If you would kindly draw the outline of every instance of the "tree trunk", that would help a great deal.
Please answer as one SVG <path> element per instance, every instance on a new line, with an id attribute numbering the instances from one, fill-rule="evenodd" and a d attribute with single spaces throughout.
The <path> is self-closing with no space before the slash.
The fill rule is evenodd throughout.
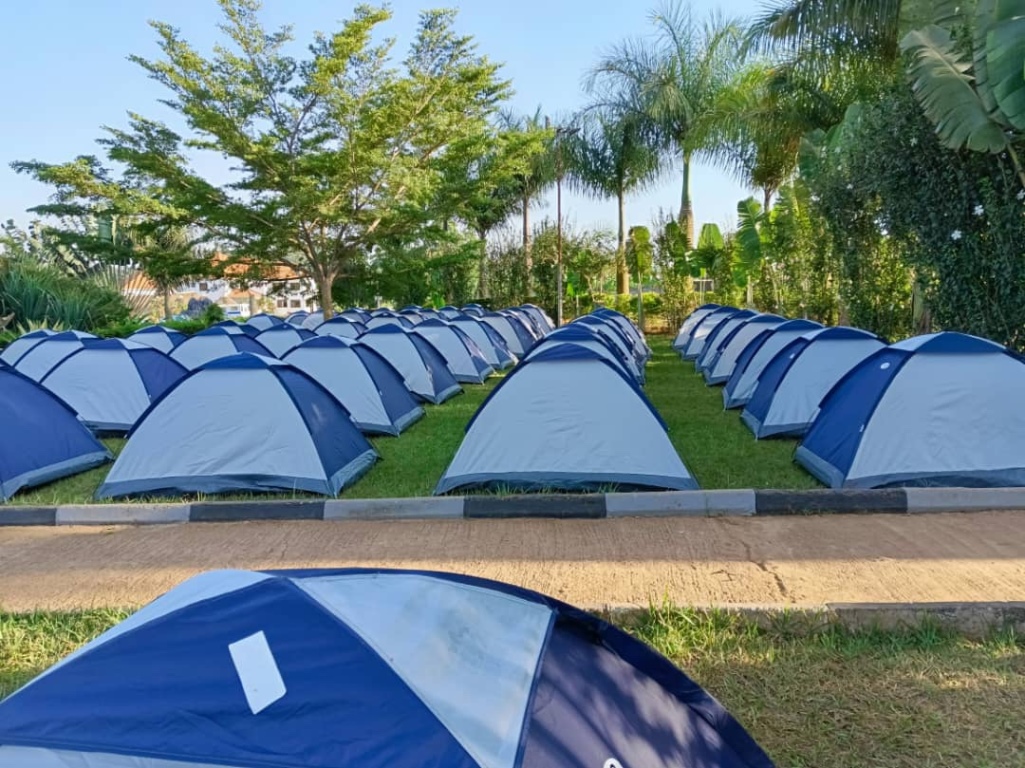
<path id="1" fill-rule="evenodd" d="M 251 288 L 248 293 L 248 299 L 250 318 L 259 312 L 257 312 L 258 306 L 256 295 Z"/>
<path id="2" fill-rule="evenodd" d="M 479 271 L 478 298 L 487 298 L 488 294 L 487 269 L 487 253 L 486 232 L 478 231 L 480 243 L 480 258 Z"/>
<path id="3" fill-rule="evenodd" d="M 747 308 L 754 308 L 754 279 L 753 275 L 748 275 L 747 279 L 746 294 L 746 302 Z"/>
<path id="4" fill-rule="evenodd" d="M 319 300 L 324 320 L 329 320 L 334 316 L 333 307 L 332 289 L 336 274 L 325 270 L 318 270 L 319 274 L 316 275 L 316 280 Z"/>
<path id="5" fill-rule="evenodd" d="M 630 275 L 628 266 L 626 262 L 626 248 L 627 234 L 625 220 L 625 196 L 621 189 L 618 195 L 618 231 L 617 270 L 617 277 L 616 294 L 621 295 L 627 295 L 630 291 Z"/>
<path id="6" fill-rule="evenodd" d="M 525 287 L 527 298 L 534 298 L 533 277 L 532 273 L 533 267 L 533 263 L 531 249 L 531 237 L 529 211 L 530 199 L 529 195 L 523 195 L 522 228 L 522 244 L 524 256 L 525 276 Z"/>
<path id="7" fill-rule="evenodd" d="M 771 207 L 773 192 L 771 188 L 767 187 L 763 189 L 763 212 L 768 213 Z"/>
<path id="8" fill-rule="evenodd" d="M 165 286 L 163 290 L 163 302 L 164 320 L 167 321 L 171 320 L 172 315 L 170 301 L 170 294 L 171 292 L 169 287 Z"/>
<path id="9" fill-rule="evenodd" d="M 691 158 L 690 153 L 685 153 L 683 157 L 683 174 L 681 196 L 681 205 L 679 221 L 680 226 L 687 239 L 686 245 L 688 249 L 694 247 L 695 241 L 695 227 L 690 192 L 690 170 Z"/>

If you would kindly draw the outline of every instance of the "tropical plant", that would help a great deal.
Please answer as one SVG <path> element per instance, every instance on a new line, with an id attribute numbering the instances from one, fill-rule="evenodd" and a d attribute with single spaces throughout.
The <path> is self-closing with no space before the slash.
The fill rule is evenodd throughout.
<path id="1" fill-rule="evenodd" d="M 644 279 L 652 272 L 654 254 L 654 248 L 651 238 L 650 230 L 644 226 L 634 226 L 629 230 L 625 253 L 627 264 L 637 279 L 637 311 L 638 323 L 643 331 L 644 325 L 643 292 Z"/>
<path id="2" fill-rule="evenodd" d="M 666 5 L 651 14 L 651 20 L 655 30 L 654 38 L 628 40 L 607 52 L 587 77 L 587 87 L 598 103 L 624 114 L 635 114 L 643 118 L 648 138 L 666 154 L 682 162 L 681 202 L 679 219 L 690 244 L 694 239 L 694 225 L 690 186 L 692 164 L 695 158 L 715 145 L 720 101 L 743 68 L 742 30 L 736 21 L 714 15 L 702 24 L 696 20 L 687 4 L 677 1 Z"/>
<path id="3" fill-rule="evenodd" d="M 629 293 L 629 269 L 626 258 L 627 236 L 625 203 L 628 195 L 649 187 L 658 177 L 662 169 L 660 154 L 645 138 L 643 118 L 635 112 L 617 112 L 595 108 L 584 112 L 578 122 L 579 131 L 566 141 L 570 187 L 583 193 L 601 199 L 615 199 L 617 203 L 618 240 L 617 259 L 617 294 Z"/>

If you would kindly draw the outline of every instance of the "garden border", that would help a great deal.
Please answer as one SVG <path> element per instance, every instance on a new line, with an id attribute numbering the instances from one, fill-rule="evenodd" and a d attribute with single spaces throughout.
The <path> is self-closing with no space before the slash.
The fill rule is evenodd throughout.
<path id="1" fill-rule="evenodd" d="M 841 514 L 901 514 L 1006 510 L 1025 510 L 1025 488 L 904 488 L 863 490 L 724 490 L 558 495 L 493 496 L 481 495 L 385 499 L 261 500 L 240 502 L 138 503 L 42 506 L 0 506 L 0 526 L 36 526 L 165 524 L 191 522 L 231 522 L 280 520 L 404 520 L 521 518 L 594 519 L 623 517 L 758 516 Z"/>

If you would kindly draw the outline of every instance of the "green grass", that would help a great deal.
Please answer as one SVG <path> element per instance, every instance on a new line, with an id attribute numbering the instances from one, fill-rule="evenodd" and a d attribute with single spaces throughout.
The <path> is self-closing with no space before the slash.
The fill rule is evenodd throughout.
<path id="1" fill-rule="evenodd" d="M 1020 728 L 1025 697 L 1025 639 L 1005 633 L 983 641 L 971 641 L 925 626 L 898 632 L 853 631 L 783 615 L 764 627 L 736 614 L 655 607 L 626 628 L 672 659 L 730 710 L 782 768 L 989 768 L 1025 765 L 1025 732 Z M 73 613 L 0 614 L 0 698 L 8 694 L 66 654 L 127 615 L 125 611 L 103 610 Z"/>
<path id="2" fill-rule="evenodd" d="M 670 337 L 659 336 L 649 339 L 655 355 L 648 365 L 646 392 L 669 426 L 671 440 L 702 488 L 817 488 L 818 482 L 791 461 L 796 442 L 791 440 L 756 441 L 739 420 L 739 411 L 723 411 L 720 387 L 707 387 L 691 363 L 684 363 L 672 349 Z M 465 385 L 464 393 L 439 406 L 426 406 L 427 415 L 399 437 L 380 437 L 372 440 L 382 459 L 365 477 L 341 495 L 350 498 L 380 498 L 430 495 L 460 444 L 469 419 L 500 379 L 495 377 L 483 386 Z M 11 504 L 44 506 L 93 502 L 93 495 L 109 471 L 109 465 L 16 495 Z M 257 498 L 252 494 L 218 496 L 219 500 L 244 500 Z M 115 455 L 124 446 L 124 440 L 105 440 Z M 314 498 L 305 493 L 273 494 L 282 498 Z"/>

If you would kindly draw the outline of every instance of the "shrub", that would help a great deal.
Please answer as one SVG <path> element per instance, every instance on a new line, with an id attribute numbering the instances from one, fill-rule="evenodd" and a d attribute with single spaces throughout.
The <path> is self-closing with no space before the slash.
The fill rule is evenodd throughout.
<path id="1" fill-rule="evenodd" d="M 118 292 L 99 286 L 88 280 L 77 279 L 49 266 L 42 265 L 23 258 L 14 258 L 0 261 L 0 316 L 14 314 L 13 330 L 27 330 L 31 324 L 87 331 L 128 320 L 130 310 Z"/>

